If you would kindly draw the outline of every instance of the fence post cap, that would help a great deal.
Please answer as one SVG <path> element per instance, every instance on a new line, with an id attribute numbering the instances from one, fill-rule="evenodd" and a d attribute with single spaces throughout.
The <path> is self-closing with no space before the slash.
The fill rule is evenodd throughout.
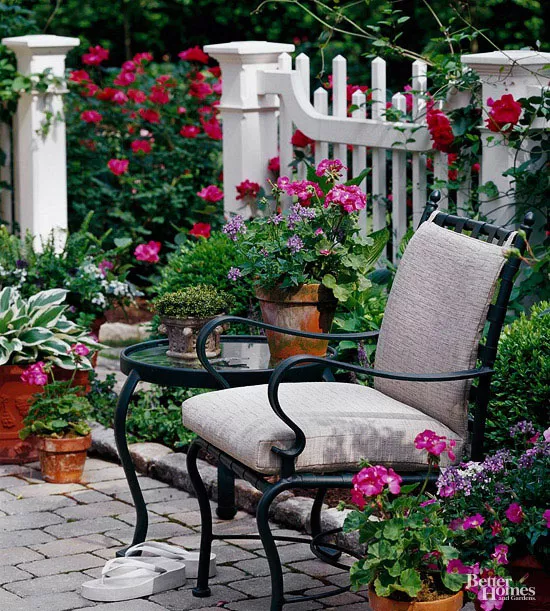
<path id="1" fill-rule="evenodd" d="M 277 43 L 265 41 L 236 41 L 234 42 L 207 45 L 203 48 L 205 52 L 215 57 L 222 56 L 276 55 L 275 56 L 285 52 L 289 53 L 295 50 L 295 44 Z"/>
<path id="2" fill-rule="evenodd" d="M 2 44 L 14 51 L 23 50 L 30 50 L 32 54 L 41 55 L 64 54 L 73 48 L 79 46 L 80 42 L 79 38 L 58 36 L 54 35 L 27 35 L 15 37 L 6 37 L 1 40 Z"/>
<path id="3" fill-rule="evenodd" d="M 484 53 L 461 55 L 461 62 L 470 66 L 478 65 L 479 66 L 509 66 L 516 65 L 543 66 L 550 63 L 550 53 L 526 49 L 528 50 L 518 50 L 496 51 Z"/>

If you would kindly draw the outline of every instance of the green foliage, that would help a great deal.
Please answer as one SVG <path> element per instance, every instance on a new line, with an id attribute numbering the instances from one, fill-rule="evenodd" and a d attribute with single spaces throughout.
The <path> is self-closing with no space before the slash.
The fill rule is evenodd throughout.
<path id="1" fill-rule="evenodd" d="M 201 284 L 193 287 L 188 287 L 178 291 L 164 294 L 155 301 L 155 306 L 157 313 L 161 316 L 173 317 L 182 319 L 187 318 L 205 318 L 215 316 L 227 312 L 231 305 L 232 300 L 229 294 L 219 290 L 213 286 Z"/>
<path id="2" fill-rule="evenodd" d="M 529 317 L 523 313 L 510 325 L 504 329 L 500 340 L 494 375 L 492 381 L 492 396 L 488 411 L 486 436 L 491 446 L 496 449 L 511 444 L 509 429 L 512 424 L 520 420 L 530 420 L 538 426 L 545 427 L 550 420 L 550 302 L 546 301 L 533 306 Z"/>
<path id="3" fill-rule="evenodd" d="M 234 242 L 221 232 L 214 232 L 209 239 L 196 241 L 187 240 L 179 247 L 177 251 L 169 255 L 167 263 L 161 270 L 161 276 L 154 286 L 160 295 L 203 283 L 211 285 L 231 295 L 233 299 L 233 305 L 229 313 L 236 315 L 248 316 L 252 310 L 251 299 L 253 295 L 250 281 L 243 279 L 239 282 L 233 282 L 228 279 L 227 275 L 231 267 L 239 267 L 243 262 L 243 258 L 238 252 Z"/>
<path id="4" fill-rule="evenodd" d="M 24 421 L 24 426 L 20 433 L 20 438 L 24 440 L 31 435 L 58 438 L 80 436 L 86 436 L 90 431 L 90 427 L 87 422 L 90 416 L 91 406 L 87 399 L 80 395 L 82 388 L 76 387 L 71 387 L 71 382 L 62 382 L 56 381 L 45 385 L 43 392 L 34 395 L 34 400 Z"/>
<path id="5" fill-rule="evenodd" d="M 149 390 L 135 395 L 129 413 L 127 421 L 127 434 L 130 442 L 147 441 L 161 443 L 175 449 L 190 443 L 196 435 L 182 425 L 181 412 L 181 405 L 183 401 L 204 391 L 194 389 L 166 388 L 155 386 Z M 92 407 L 91 418 L 105 426 L 112 427 L 114 414 L 117 398 L 114 388 L 115 380 L 113 374 L 108 375 L 106 380 L 102 381 L 93 373 L 91 379 L 92 388 L 89 398 Z"/>
<path id="6" fill-rule="evenodd" d="M 89 83 L 69 82 L 71 91 L 66 97 L 67 109 L 66 114 L 68 146 L 68 188 L 71 228 L 78 229 L 90 210 L 95 211 L 89 229 L 98 236 L 112 228 L 109 239 L 126 238 L 142 241 L 151 239 L 165 243 L 172 240 L 179 231 L 188 232 L 196 222 L 207 222 L 215 226 L 221 222 L 221 203 L 204 202 L 197 193 L 206 186 L 219 183 L 221 164 L 221 142 L 218 134 L 212 137 L 204 131 L 205 121 L 218 125 L 213 104 L 219 100 L 219 94 L 213 91 L 218 79 L 203 66 L 203 70 L 188 62 L 154 64 L 142 60 L 134 82 L 125 87 L 114 83 L 121 71 L 83 65 L 95 85 L 101 88 L 95 96 L 89 97 Z M 123 96 L 131 89 L 140 91 L 144 96 L 143 102 L 127 99 L 119 104 L 111 99 L 98 99 L 99 93 L 109 89 Z M 107 167 L 110 160 L 128 160 L 128 169 L 118 176 Z M 96 111 L 102 116 L 99 123 L 90 123 L 81 118 L 83 111 Z M 184 126 L 198 128 L 197 137 L 185 137 L 179 133 Z M 131 144 L 139 140 L 151 151 L 133 150 Z M 159 103 L 149 99 L 156 92 L 168 96 Z M 147 112 L 159 114 L 151 120 L 147 119 Z M 192 90 L 198 84 L 205 92 Z"/>
<path id="7" fill-rule="evenodd" d="M 68 234 L 62 251 L 58 251 L 58 242 L 52 234 L 37 247 L 37 241 L 29 233 L 22 239 L 9 233 L 6 227 L 0 225 L 0 287 L 12 286 L 18 289 L 25 299 L 40 291 L 59 288 L 67 289 L 66 303 L 70 306 L 66 313 L 69 318 L 87 326 L 113 304 L 129 305 L 139 293 L 133 285 L 126 280 L 130 267 L 123 262 L 128 256 L 130 242 L 123 243 L 107 251 L 103 246 L 111 232 L 96 238 L 89 229 L 92 216 L 90 212 L 79 230 Z"/>
<path id="8" fill-rule="evenodd" d="M 92 350 L 97 350 L 99 346 L 82 327 L 68 320 L 64 314 L 67 307 L 64 303 L 67 291 L 63 289 L 53 289 L 37 293 L 25 301 L 13 287 L 5 287 L 0 293 L 0 365 L 9 364 L 34 363 L 41 360 L 55 364 L 64 369 L 74 369 L 76 361 L 70 347 L 74 344 L 83 344 Z M 87 357 L 79 357 L 82 369 L 92 369 L 91 363 Z"/>

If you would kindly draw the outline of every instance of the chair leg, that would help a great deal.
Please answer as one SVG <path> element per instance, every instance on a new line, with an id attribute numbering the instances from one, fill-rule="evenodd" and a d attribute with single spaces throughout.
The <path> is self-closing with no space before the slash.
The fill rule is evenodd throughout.
<path id="1" fill-rule="evenodd" d="M 284 603 L 284 589 L 282 568 L 279 553 L 269 525 L 269 509 L 273 501 L 279 493 L 285 490 L 288 486 L 279 483 L 270 488 L 262 497 L 257 508 L 257 519 L 258 531 L 265 551 L 269 566 L 271 578 L 271 602 L 270 611 L 282 611 Z"/>
<path id="2" fill-rule="evenodd" d="M 321 515 L 323 503 L 327 489 L 319 487 L 316 494 L 312 507 L 310 520 L 312 539 L 322 533 L 321 526 Z M 341 552 L 327 547 L 320 546 L 316 547 L 318 554 L 319 552 L 320 559 L 325 560 L 329 562 L 338 560 L 341 556 Z"/>
<path id="3" fill-rule="evenodd" d="M 197 467 L 197 458 L 200 447 L 197 443 L 193 443 L 190 447 L 187 454 L 187 469 L 198 500 L 201 517 L 201 531 L 200 554 L 196 587 L 192 589 L 193 596 L 198 597 L 207 597 L 211 595 L 211 591 L 208 584 L 209 578 L 209 571 L 212 542 L 212 513 L 207 492 Z"/>

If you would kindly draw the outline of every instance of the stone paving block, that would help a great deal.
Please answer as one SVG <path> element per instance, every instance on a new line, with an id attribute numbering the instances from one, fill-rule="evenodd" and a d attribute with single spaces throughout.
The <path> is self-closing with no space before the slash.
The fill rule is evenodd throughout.
<path id="1" fill-rule="evenodd" d="M 45 595 L 36 595 L 24 598 L 21 603 L 10 606 L 6 609 L 2 608 L 2 611 L 72 611 L 75 609 L 86 608 L 94 605 L 93 601 L 88 601 L 75 592 L 64 592 Z"/>
<path id="2" fill-rule="evenodd" d="M 84 488 L 86 489 L 71 492 L 66 495 L 65 496 L 74 500 L 82 504 L 92 504 L 98 502 L 106 502 L 112 500 L 110 496 L 97 491 Z"/>
<path id="3" fill-rule="evenodd" d="M 12 611 L 12 605 L 17 604 L 23 600 L 14 594 L 11 593 L 1 588 L 0 589 L 0 608 L 4 611 Z"/>
<path id="4" fill-rule="evenodd" d="M 92 483 L 105 482 L 113 480 L 125 479 L 124 469 L 120 466 L 112 465 L 109 468 L 97 469 L 90 471 L 84 471 L 82 480 L 84 484 Z"/>
<path id="5" fill-rule="evenodd" d="M 39 592 L 43 594 L 51 594 L 77 590 L 87 578 L 80 572 L 69 573 L 35 578 L 4 585 L 5 589 L 22 597 L 32 596 Z"/>
<path id="6" fill-rule="evenodd" d="M 101 469 L 112 468 L 115 463 L 103 459 L 97 458 L 88 457 L 86 461 L 85 468 L 86 471 L 92 471 L 97 469 Z"/>
<path id="7" fill-rule="evenodd" d="M 291 563 L 287 565 L 290 569 L 305 573 L 311 576 L 319 578 L 324 578 L 330 575 L 341 573 L 343 572 L 342 570 L 329 564 L 325 563 L 318 559 L 313 560 L 305 560 Z"/>
<path id="8" fill-rule="evenodd" d="M 257 559 L 257 555 L 230 544 L 225 544 L 216 552 L 218 556 L 217 560 L 218 564 L 233 563 L 238 561 L 253 560 Z"/>
<path id="9" fill-rule="evenodd" d="M 117 518 L 124 523 L 133 527 L 136 521 L 136 516 L 135 509 L 131 506 L 131 510 L 123 514 L 118 515 Z M 148 519 L 149 525 L 154 524 L 171 521 L 167 518 L 153 513 L 149 513 Z"/>
<path id="10" fill-rule="evenodd" d="M 103 426 L 98 423 L 93 423 L 92 428 L 92 452 L 96 452 L 103 456 L 118 462 L 119 458 L 114 437 L 114 430 Z"/>
<path id="11" fill-rule="evenodd" d="M 94 611 L 164 611 L 163 607 L 151 601 L 140 599 L 133 600 L 113 603 L 105 603 L 99 604 L 93 607 Z"/>
<path id="12" fill-rule="evenodd" d="M 150 597 L 150 600 L 155 602 L 163 608 L 172 611 L 185 611 L 215 607 L 220 602 L 238 601 L 247 597 L 243 594 L 224 585 L 213 585 L 211 589 L 212 596 L 204 598 L 197 598 L 192 595 L 191 589 L 193 585 L 190 579 L 185 587 L 178 590 L 173 590 L 161 593 Z M 267 611 L 269 608 L 258 607 L 256 611 Z"/>
<path id="13" fill-rule="evenodd" d="M 45 532 L 59 538 L 75 537 L 95 533 L 107 533 L 107 531 L 114 530 L 120 527 L 123 523 L 111 517 L 100 517 L 102 518 L 80 520 L 73 522 L 68 522 L 52 526 L 46 527 Z"/>
<path id="14" fill-rule="evenodd" d="M 268 576 L 270 573 L 268 564 L 267 559 L 263 557 L 259 558 L 255 556 L 254 558 L 238 562 L 234 564 L 235 567 L 254 577 L 259 577 Z M 282 566 L 284 573 L 289 571 L 288 567 Z"/>
<path id="15" fill-rule="evenodd" d="M 164 539 L 168 539 L 176 536 L 180 536 L 186 534 L 192 534 L 193 531 L 177 523 L 169 522 L 161 522 L 163 523 L 150 524 L 148 531 L 147 538 L 151 540 Z M 106 535 L 122 541 L 131 541 L 134 531 L 134 527 L 124 524 L 124 527 L 111 530 L 105 531 Z M 120 521 L 119 525 L 123 523 Z"/>
<path id="16" fill-rule="evenodd" d="M 342 611 L 342 606 L 346 609 L 350 606 L 361 603 L 365 607 L 368 599 L 366 591 L 357 593 L 353 592 L 346 592 L 322 599 L 323 603 L 333 607 L 337 607 Z M 334 589 L 335 586 L 323 586 L 325 587 L 316 588 L 303 592 L 307 595 L 314 595 L 327 592 Z"/>
<path id="17" fill-rule="evenodd" d="M 19 475 L 19 478 L 24 481 L 31 484 L 44 483 L 44 479 L 40 470 L 28 469 L 26 473 Z"/>
<path id="18" fill-rule="evenodd" d="M 17 497 L 10 493 L 6 491 L 0 491 L 0 503 L 4 503 L 9 502 L 15 500 L 17 500 Z"/>
<path id="19" fill-rule="evenodd" d="M 12 495 L 11 500 L 7 501 L 0 500 L 0 509 L 9 515 L 24 515 L 32 513 L 53 511 L 61 508 L 76 505 L 76 502 L 71 498 L 61 495 L 56 495 L 33 498 L 16 499 Z"/>
<path id="20" fill-rule="evenodd" d="M 12 566 L 31 561 L 43 559 L 43 556 L 38 552 L 26 547 L 14 547 L 12 548 L 3 549 L 0 553 L 0 566 L 12 565 Z"/>
<path id="21" fill-rule="evenodd" d="M 236 611 L 269 611 L 270 605 L 270 598 L 261 598 L 257 599 L 247 600 L 230 603 L 226 608 Z M 305 602 L 295 603 L 289 606 L 294 611 L 309 611 L 323 608 L 322 605 L 315 601 L 309 601 Z"/>
<path id="22" fill-rule="evenodd" d="M 2 533 L 0 540 L 0 549 L 3 549 L 17 547 L 22 547 L 30 545 L 43 543 L 54 540 L 54 537 L 44 531 L 38 530 L 23 530 L 9 533 Z"/>
<path id="23" fill-rule="evenodd" d="M 52 542 L 32 546 L 32 549 L 48 558 L 55 558 L 72 554 L 81 554 L 116 546 L 120 546 L 118 541 L 100 534 L 89 534 L 84 536 L 51 541 Z M 40 558 L 29 558 L 29 562 Z M 25 562 L 25 559 L 20 562 Z"/>
<path id="24" fill-rule="evenodd" d="M 26 481 L 14 476 L 0 476 L 0 490 L 4 490 L 15 486 L 19 486 L 25 483 Z"/>
<path id="25" fill-rule="evenodd" d="M 174 453 L 171 449 L 161 444 L 148 442 L 129 444 L 129 450 L 135 466 L 137 470 L 143 473 L 147 473 L 149 469 L 151 462 L 156 459 L 157 460 L 169 454 Z"/>
<path id="26" fill-rule="evenodd" d="M 349 605 L 347 604 L 343 606 L 337 606 L 325 607 L 326 611 L 342 611 L 343 609 L 346 611 L 371 611 L 371 607 L 365 602 L 361 602 L 363 603 L 358 603 Z"/>
<path id="27" fill-rule="evenodd" d="M 302 560 L 311 560 L 316 558 L 314 554 L 311 551 L 308 544 L 292 543 L 290 545 L 282 546 L 278 546 L 278 550 L 283 564 L 285 564 Z M 256 550 L 256 553 L 262 556 L 266 556 L 263 548 Z"/>
<path id="28" fill-rule="evenodd" d="M 32 578 L 32 574 L 14 566 L 9 566 L 8 565 L 0 567 L 0 585 L 6 584 L 27 579 Z"/>
<path id="29" fill-rule="evenodd" d="M 168 484 L 159 480 L 146 476 L 142 475 L 138 475 L 138 479 L 140 486 L 142 490 L 147 490 L 157 488 L 163 488 L 168 487 Z"/>
<path id="30" fill-rule="evenodd" d="M 5 532 L 12 532 L 20 530 L 25 530 L 30 527 L 39 529 L 64 522 L 64 518 L 53 513 L 47 512 L 40 512 L 27 515 L 23 514 L 19 515 L 11 515 L 0 518 L 0 533 Z"/>
<path id="31" fill-rule="evenodd" d="M 32 498 L 60 494 L 64 494 L 78 490 L 84 490 L 85 488 L 79 484 L 57 484 L 43 483 L 41 484 L 31 485 L 25 484 L 9 488 L 8 492 L 18 497 L 27 498 Z"/>
<path id="32" fill-rule="evenodd" d="M 11 475 L 21 474 L 26 473 L 32 468 L 27 465 L 0 465 L 0 476 Z"/>
<path id="33" fill-rule="evenodd" d="M 169 487 L 165 487 L 163 488 L 156 488 L 143 491 L 143 496 L 147 505 L 162 502 L 170 502 L 176 500 L 184 500 L 189 498 L 189 494 L 187 492 Z M 120 492 L 112 493 L 113 497 L 125 502 L 132 502 L 132 498 L 125 481 L 126 487 L 121 489 Z"/>
<path id="34" fill-rule="evenodd" d="M 213 585 L 216 584 L 226 584 L 231 585 L 233 582 L 242 580 L 247 578 L 247 574 L 237 568 L 230 566 L 217 566 L 217 575 L 213 577 L 208 582 Z"/>
<path id="35" fill-rule="evenodd" d="M 169 515 L 175 513 L 190 511 L 195 511 L 198 507 L 197 499 L 187 494 L 187 498 L 177 499 L 170 501 L 148 503 L 148 510 L 162 515 Z M 214 502 L 210 506 L 215 507 Z"/>
<path id="36" fill-rule="evenodd" d="M 268 577 L 258 577 L 232 583 L 231 587 L 251 596 L 262 596 L 271 591 L 270 580 Z M 324 585 L 321 581 L 314 579 L 310 576 L 299 573 L 287 573 L 284 577 L 284 587 L 286 592 L 296 592 L 317 587 L 321 587 Z"/>
<path id="37" fill-rule="evenodd" d="M 88 553 L 69 555 L 70 551 L 67 547 L 67 556 L 50 558 L 19 565 L 19 568 L 38 577 L 66 573 L 74 571 L 82 571 L 104 565 L 104 560 Z"/>
<path id="38" fill-rule="evenodd" d="M 130 505 L 116 500 L 111 499 L 104 502 L 99 502 L 88 505 L 77 505 L 56 510 L 56 514 L 65 518 L 74 520 L 89 519 L 97 517 L 110 516 L 112 517 L 131 512 L 135 512 L 134 508 Z"/>
<path id="39" fill-rule="evenodd" d="M 189 526 L 201 526 L 201 517 L 198 509 L 195 511 L 190 511 L 178 512 L 169 514 L 169 519 L 181 522 Z M 217 517 L 216 512 L 216 505 L 212 503 L 212 509 L 213 525 L 226 523 L 228 521 Z M 250 519 L 250 514 L 239 510 L 232 521 L 234 523 L 244 518 L 248 520 Z"/>

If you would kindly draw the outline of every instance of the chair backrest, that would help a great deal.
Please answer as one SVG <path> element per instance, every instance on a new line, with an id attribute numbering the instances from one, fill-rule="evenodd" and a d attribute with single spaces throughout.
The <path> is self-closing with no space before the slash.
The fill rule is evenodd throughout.
<path id="1" fill-rule="evenodd" d="M 479 357 L 483 365 L 492 366 L 513 283 L 520 261 L 518 257 L 507 257 L 507 252 L 512 246 L 524 253 L 525 243 L 522 234 L 492 225 L 435 211 L 436 205 L 432 203 L 427 206 L 420 226 L 410 241 L 399 265 L 386 308 L 378 342 L 375 367 L 389 371 L 419 373 L 436 373 L 472 369 Z M 376 378 L 374 388 L 437 419 L 463 438 L 467 435 L 467 409 L 471 380 L 435 383 L 407 382 Z M 487 320 L 490 324 L 483 346 L 480 341 Z"/>

